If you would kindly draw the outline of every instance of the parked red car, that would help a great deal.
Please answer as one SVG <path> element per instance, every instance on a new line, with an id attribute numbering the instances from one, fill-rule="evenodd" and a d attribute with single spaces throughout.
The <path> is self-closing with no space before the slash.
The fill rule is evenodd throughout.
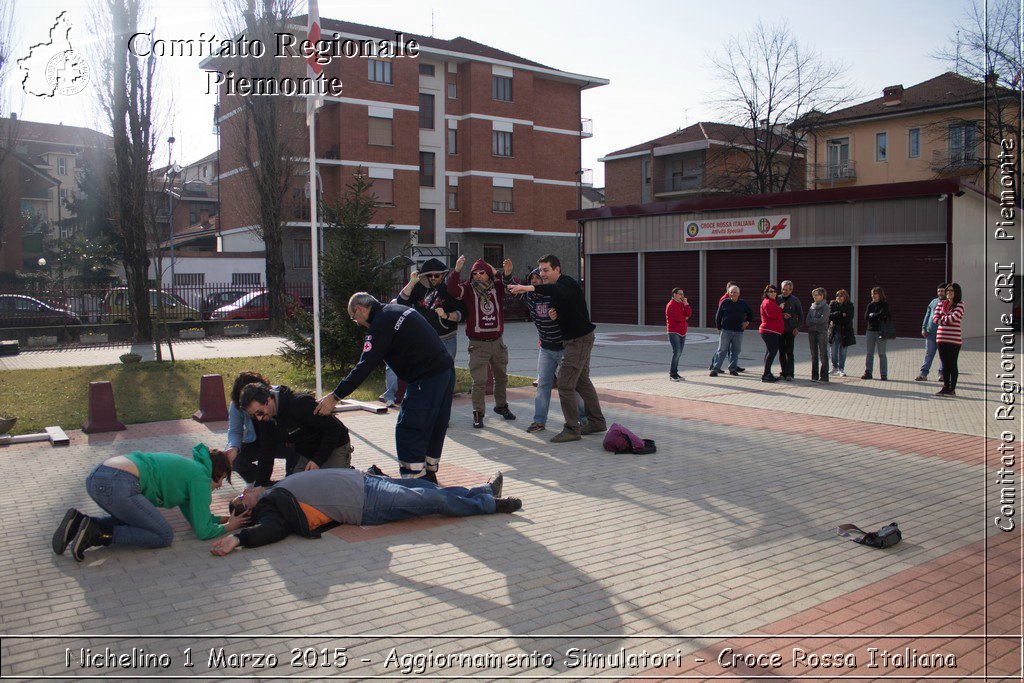
<path id="1" fill-rule="evenodd" d="M 209 318 L 213 320 L 267 319 L 268 315 L 267 295 L 265 290 L 260 290 L 244 295 L 233 303 L 214 310 Z M 298 300 L 290 294 L 285 293 L 286 315 L 292 316 L 300 307 Z"/>

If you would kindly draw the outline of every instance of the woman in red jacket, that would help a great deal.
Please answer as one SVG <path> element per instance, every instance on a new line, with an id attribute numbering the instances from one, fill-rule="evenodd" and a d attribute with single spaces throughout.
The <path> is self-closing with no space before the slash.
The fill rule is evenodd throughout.
<path id="1" fill-rule="evenodd" d="M 678 362 L 685 344 L 685 336 L 688 328 L 687 320 L 693 312 L 681 287 L 673 290 L 665 311 L 668 337 L 672 350 L 672 357 L 670 365 L 670 381 L 684 381 L 678 373 Z"/>
<path id="2" fill-rule="evenodd" d="M 761 382 L 777 382 L 777 377 L 772 374 L 771 367 L 778 351 L 781 335 L 784 331 L 784 323 L 782 310 L 776 301 L 777 290 L 774 285 L 769 284 L 764 289 L 760 312 L 761 323 L 759 329 L 766 348 L 764 359 L 764 368 Z"/>

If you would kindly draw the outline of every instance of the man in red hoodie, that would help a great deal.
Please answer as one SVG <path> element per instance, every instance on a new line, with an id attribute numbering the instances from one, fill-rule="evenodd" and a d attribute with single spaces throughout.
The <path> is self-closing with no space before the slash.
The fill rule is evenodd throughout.
<path id="1" fill-rule="evenodd" d="M 487 378 L 487 366 L 491 368 L 494 379 L 495 412 L 508 420 L 514 420 L 515 416 L 509 409 L 506 395 L 507 381 L 508 350 L 503 341 L 504 313 L 503 305 L 505 288 L 501 274 L 497 274 L 492 266 L 480 258 L 472 265 L 470 281 L 460 282 L 460 274 L 466 260 L 464 255 L 460 255 L 447 280 L 447 291 L 464 305 L 466 311 L 465 328 L 468 339 L 469 367 L 472 383 L 473 428 L 482 428 L 485 409 L 485 389 Z M 502 263 L 505 277 L 511 276 L 512 262 L 507 259 Z"/>

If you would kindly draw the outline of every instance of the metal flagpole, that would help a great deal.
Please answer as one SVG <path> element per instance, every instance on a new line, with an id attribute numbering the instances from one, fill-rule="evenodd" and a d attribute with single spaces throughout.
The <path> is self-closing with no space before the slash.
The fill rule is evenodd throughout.
<path id="1" fill-rule="evenodd" d="M 311 258 L 314 350 L 316 385 L 316 397 L 322 397 L 322 365 L 321 360 L 319 274 L 318 199 L 316 164 L 315 129 L 316 111 L 323 103 L 323 94 L 319 92 L 319 82 L 317 78 L 323 70 L 322 65 L 317 64 L 315 52 L 307 60 L 307 73 L 312 80 L 314 92 L 307 97 L 307 124 L 309 128 L 309 162 Z M 308 40 L 314 44 L 320 40 L 320 30 L 317 0 L 310 0 L 308 15 Z"/>

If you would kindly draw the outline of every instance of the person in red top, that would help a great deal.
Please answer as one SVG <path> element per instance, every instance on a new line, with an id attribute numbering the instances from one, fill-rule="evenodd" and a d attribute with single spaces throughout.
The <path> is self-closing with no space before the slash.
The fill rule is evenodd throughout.
<path id="1" fill-rule="evenodd" d="M 772 374 L 771 367 L 779 348 L 780 339 L 785 328 L 782 309 L 776 301 L 777 291 L 776 286 L 768 284 L 764 289 L 763 298 L 760 308 L 760 315 L 761 323 L 759 330 L 766 347 L 762 382 L 776 382 L 778 378 Z"/>
<path id="2" fill-rule="evenodd" d="M 469 366 L 472 382 L 473 428 L 482 428 L 485 409 L 485 389 L 487 378 L 487 366 L 491 368 L 494 379 L 495 412 L 507 420 L 514 420 L 515 416 L 509 409 L 506 392 L 508 379 L 507 371 L 508 359 L 508 350 L 502 339 L 504 318 L 503 308 L 505 287 L 501 274 L 496 274 L 495 269 L 483 259 L 479 259 L 472 265 L 470 281 L 460 282 L 460 274 L 466 260 L 465 255 L 460 255 L 448 278 L 446 287 L 449 294 L 466 307 L 465 330 L 468 338 Z M 512 262 L 507 259 L 502 263 L 505 277 L 511 277 Z"/>
<path id="3" fill-rule="evenodd" d="M 962 343 L 961 325 L 965 310 L 961 286 L 957 283 L 953 282 L 948 284 L 945 290 L 946 299 L 937 305 L 932 319 L 938 324 L 936 339 L 942 367 L 943 388 L 936 394 L 942 396 L 954 396 L 958 377 L 958 358 Z"/>
<path id="4" fill-rule="evenodd" d="M 685 344 L 685 337 L 688 328 L 687 320 L 693 312 L 682 288 L 675 288 L 672 292 L 670 301 L 668 302 L 665 311 L 668 337 L 672 350 L 672 357 L 670 365 L 670 381 L 684 381 L 678 373 L 678 362 Z"/>

